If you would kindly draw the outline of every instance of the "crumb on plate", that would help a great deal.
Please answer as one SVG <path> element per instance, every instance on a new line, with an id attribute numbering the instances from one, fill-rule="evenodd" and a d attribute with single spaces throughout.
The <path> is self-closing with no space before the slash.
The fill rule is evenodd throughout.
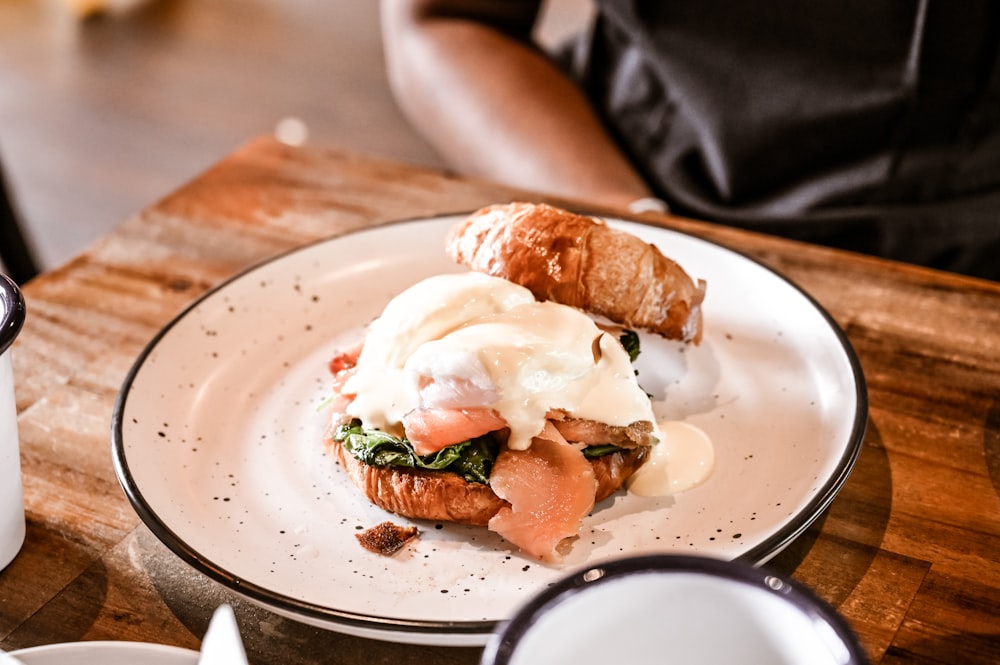
<path id="1" fill-rule="evenodd" d="M 378 554 L 391 555 L 403 548 L 408 542 L 416 538 L 418 534 L 417 528 L 413 526 L 403 527 L 387 521 L 368 529 L 356 535 L 359 542 L 365 549 Z"/>

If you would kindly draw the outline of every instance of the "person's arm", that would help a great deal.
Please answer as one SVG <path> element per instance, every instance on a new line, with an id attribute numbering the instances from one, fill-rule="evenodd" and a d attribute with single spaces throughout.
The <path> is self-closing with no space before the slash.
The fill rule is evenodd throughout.
<path id="1" fill-rule="evenodd" d="M 396 98 L 404 113 L 450 165 L 463 172 L 486 177 L 518 187 L 620 207 L 651 194 L 648 187 L 614 144 L 579 89 L 531 42 L 531 30 L 542 0 L 383 0 L 381 5 L 383 32 L 388 74 Z"/>

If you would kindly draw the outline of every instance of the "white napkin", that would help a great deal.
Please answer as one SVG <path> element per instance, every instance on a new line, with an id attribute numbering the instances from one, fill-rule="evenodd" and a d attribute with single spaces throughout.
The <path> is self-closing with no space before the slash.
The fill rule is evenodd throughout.
<path id="1" fill-rule="evenodd" d="M 218 607 L 213 615 L 202 643 L 199 657 L 198 665 L 247 665 L 247 659 L 233 610 L 230 606 L 225 604 Z"/>

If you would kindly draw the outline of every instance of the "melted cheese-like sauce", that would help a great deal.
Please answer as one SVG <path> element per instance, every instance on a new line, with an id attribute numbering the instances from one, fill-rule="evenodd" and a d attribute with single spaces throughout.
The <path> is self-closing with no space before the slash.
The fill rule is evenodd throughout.
<path id="1" fill-rule="evenodd" d="M 684 422 L 669 421 L 659 423 L 660 441 L 652 447 L 649 458 L 628 480 L 626 484 L 629 492 L 642 496 L 652 497 L 673 495 L 695 487 L 705 481 L 714 469 L 715 456 L 712 441 L 701 429 Z"/>
<path id="2" fill-rule="evenodd" d="M 573 416 L 624 427 L 638 421 L 654 421 L 650 400 L 637 383 L 627 353 L 614 338 L 598 328 L 590 317 L 574 308 L 551 302 L 536 302 L 529 290 L 499 278 L 471 272 L 433 276 L 397 296 L 370 327 L 354 374 L 344 386 L 344 393 L 357 394 L 347 411 L 369 426 L 399 433 L 402 419 L 412 408 L 494 408 L 510 426 L 509 448 L 525 449 L 544 426 L 546 413 L 557 408 Z"/>

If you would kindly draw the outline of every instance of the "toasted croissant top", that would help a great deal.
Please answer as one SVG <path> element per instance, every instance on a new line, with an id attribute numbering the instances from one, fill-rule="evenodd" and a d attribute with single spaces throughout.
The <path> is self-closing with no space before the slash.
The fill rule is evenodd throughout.
<path id="1" fill-rule="evenodd" d="M 515 202 L 490 206 L 475 212 L 451 228 L 446 241 L 446 250 L 451 258 L 473 270 L 501 277 L 527 287 L 539 299 L 552 300 L 603 316 L 626 327 L 644 329 L 671 339 L 699 343 L 702 333 L 701 305 L 706 288 L 704 280 L 693 281 L 679 265 L 662 254 L 658 248 L 629 233 L 612 228 L 601 221 L 547 205 Z"/>

